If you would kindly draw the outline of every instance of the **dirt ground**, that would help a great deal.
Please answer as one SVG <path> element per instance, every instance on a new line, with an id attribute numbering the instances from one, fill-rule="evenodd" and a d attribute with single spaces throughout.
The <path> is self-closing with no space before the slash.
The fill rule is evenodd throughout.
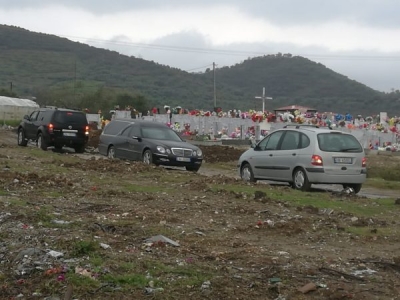
<path id="1" fill-rule="evenodd" d="M 281 300 L 298 299 L 400 299 L 400 242 L 398 217 L 400 205 L 393 205 L 395 198 L 379 201 L 363 197 L 340 195 L 323 191 L 311 193 L 293 193 L 289 187 L 264 184 L 249 185 L 235 178 L 235 163 L 242 150 L 231 147 L 213 146 L 202 147 L 206 162 L 198 174 L 179 170 L 163 168 L 118 160 L 98 159 L 90 152 L 80 156 L 67 152 L 60 153 L 16 146 L 16 134 L 10 130 L 0 130 L 0 299 L 267 299 Z M 319 207 L 317 202 L 307 201 L 318 197 L 326 199 L 336 205 L 353 205 L 365 211 L 371 211 L 371 217 L 357 217 L 356 213 Z M 306 203 L 302 205 L 282 200 L 288 192 Z M 374 209 L 381 209 L 391 204 L 391 209 L 385 210 L 385 214 L 373 214 Z M 171 239 L 163 239 L 147 240 L 158 235 Z"/>

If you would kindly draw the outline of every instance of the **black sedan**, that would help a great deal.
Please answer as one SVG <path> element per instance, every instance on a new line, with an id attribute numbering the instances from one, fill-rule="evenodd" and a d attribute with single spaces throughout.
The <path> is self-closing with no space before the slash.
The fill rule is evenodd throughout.
<path id="1" fill-rule="evenodd" d="M 147 164 L 184 167 L 189 171 L 198 171 L 202 163 L 203 158 L 201 149 L 196 146 L 184 141 L 175 131 L 163 124 L 154 122 L 134 119 L 115 119 L 106 125 L 100 137 L 98 149 L 100 154 L 107 156 L 112 159 L 117 158 L 138 161 L 142 161 Z"/>

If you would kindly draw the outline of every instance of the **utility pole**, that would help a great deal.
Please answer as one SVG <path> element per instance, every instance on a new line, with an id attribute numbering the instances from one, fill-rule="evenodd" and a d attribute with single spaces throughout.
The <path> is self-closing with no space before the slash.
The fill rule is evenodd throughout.
<path id="1" fill-rule="evenodd" d="M 271 100 L 274 98 L 270 97 L 266 97 L 265 94 L 265 87 L 263 87 L 263 92 L 262 96 L 257 96 L 254 98 L 258 99 L 262 99 L 263 103 L 262 101 L 262 111 L 264 114 L 265 110 L 265 100 Z"/>
<path id="2" fill-rule="evenodd" d="M 73 94 L 74 102 L 74 106 L 76 103 L 76 75 L 77 67 L 76 62 L 76 58 L 75 56 L 75 60 L 74 73 L 74 96 Z"/>
<path id="3" fill-rule="evenodd" d="M 213 63 L 213 70 L 214 86 L 214 110 L 217 106 L 216 101 L 216 78 L 215 67 L 216 65 L 214 61 Z"/>

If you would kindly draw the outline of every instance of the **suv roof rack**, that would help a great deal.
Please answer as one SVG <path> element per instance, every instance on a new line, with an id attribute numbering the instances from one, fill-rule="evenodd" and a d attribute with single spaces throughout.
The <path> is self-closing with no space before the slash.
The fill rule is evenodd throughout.
<path id="1" fill-rule="evenodd" d="M 318 125 L 304 124 L 288 124 L 290 125 L 286 125 L 282 128 L 294 127 L 297 128 L 304 127 L 308 127 L 319 128 L 319 126 Z"/>

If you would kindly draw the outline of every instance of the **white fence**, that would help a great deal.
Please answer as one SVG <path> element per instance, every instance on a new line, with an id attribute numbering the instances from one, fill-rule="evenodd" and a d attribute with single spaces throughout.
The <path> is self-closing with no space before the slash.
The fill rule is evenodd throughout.
<path id="1" fill-rule="evenodd" d="M 171 120 L 169 114 L 158 114 L 151 116 L 143 116 L 142 119 L 162 123 L 169 124 L 177 130 L 181 131 L 185 128 L 185 124 L 189 124 L 191 132 L 195 130 L 201 135 L 206 134 L 218 135 L 222 131 L 226 132 L 229 138 L 230 133 L 240 130 L 240 138 L 245 140 L 245 134 L 249 128 L 254 126 L 256 137 L 255 135 L 256 140 L 260 140 L 263 130 L 268 131 L 280 128 L 291 123 L 278 122 L 274 123 L 268 123 L 265 121 L 260 123 L 254 122 L 250 119 L 220 117 L 212 116 L 197 116 L 174 114 L 171 115 Z M 395 133 L 388 131 L 387 133 L 376 130 L 364 129 L 350 129 L 346 126 L 336 128 L 334 129 L 352 133 L 366 149 L 371 142 L 373 146 L 377 143 L 381 146 L 385 143 L 391 142 L 392 144 L 400 142 Z M 397 125 L 399 131 L 400 129 L 400 125 Z"/>

